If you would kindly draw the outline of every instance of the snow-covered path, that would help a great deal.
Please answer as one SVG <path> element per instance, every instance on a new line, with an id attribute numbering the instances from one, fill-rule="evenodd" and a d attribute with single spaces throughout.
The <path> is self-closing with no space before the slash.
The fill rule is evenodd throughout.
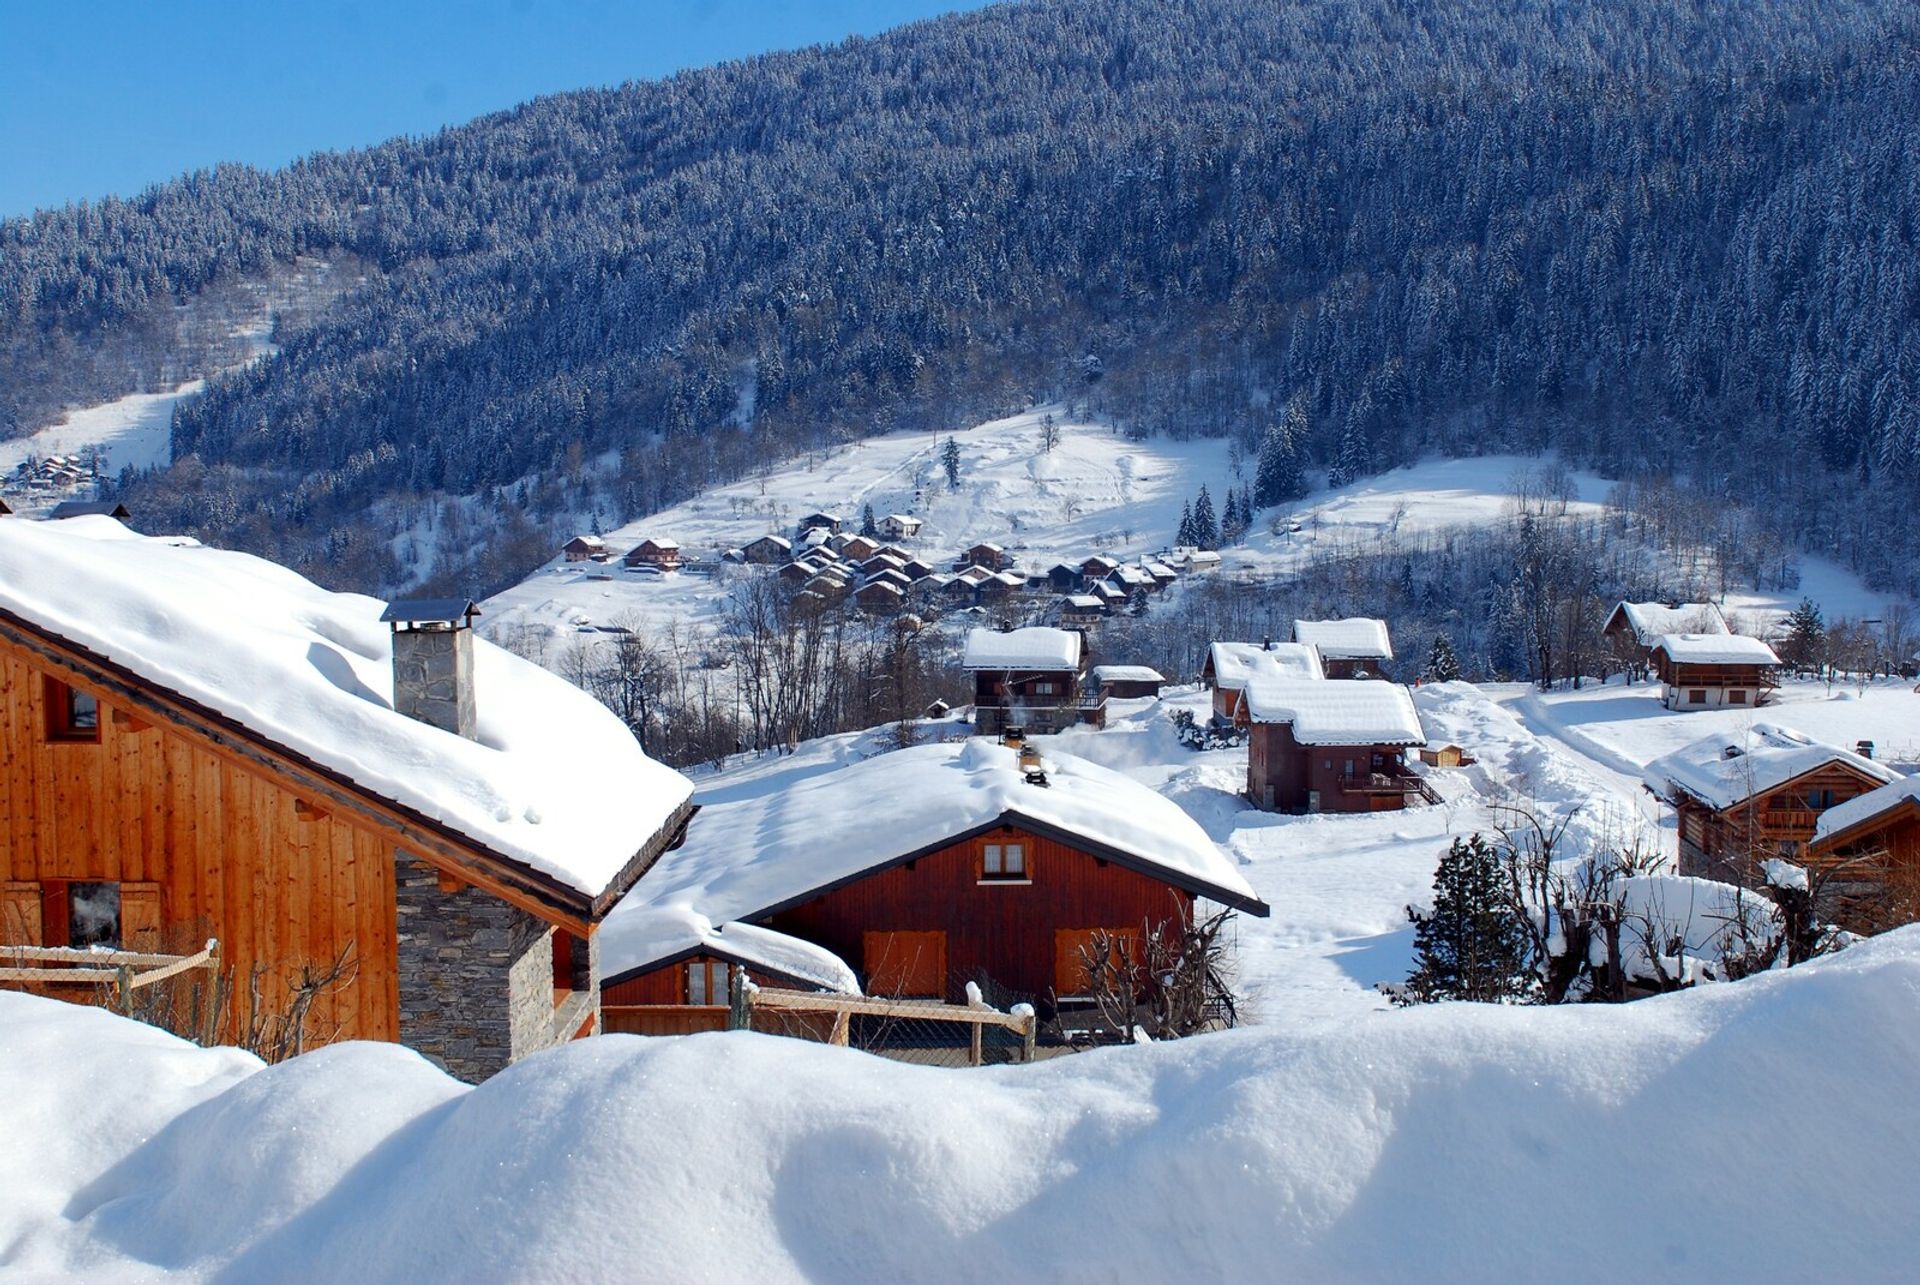
<path id="1" fill-rule="evenodd" d="M 1576 730 L 1554 706 L 1542 700 L 1537 689 L 1530 683 L 1482 684 L 1480 689 L 1508 709 L 1521 724 L 1553 750 L 1602 783 L 1635 810 L 1669 859 L 1677 857 L 1677 834 L 1675 816 L 1642 786 L 1639 764 Z"/>

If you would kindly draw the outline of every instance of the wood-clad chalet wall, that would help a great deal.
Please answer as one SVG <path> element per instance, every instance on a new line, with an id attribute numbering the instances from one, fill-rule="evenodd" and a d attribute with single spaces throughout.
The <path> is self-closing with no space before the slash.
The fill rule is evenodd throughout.
<path id="1" fill-rule="evenodd" d="M 1822 911 L 1836 922 L 1855 932 L 1874 933 L 1920 920 L 1920 809 L 1910 804 L 1866 826 L 1858 828 L 1845 844 L 1814 847 L 1802 858 L 1804 864 L 1825 875 Z"/>
<path id="2" fill-rule="evenodd" d="M 1136 935 L 1144 924 L 1159 925 L 1191 907 L 1191 896 L 1156 878 L 1095 857 L 1060 841 L 1004 826 L 869 876 L 763 920 L 769 927 L 826 947 L 855 969 L 870 992 L 936 996 L 955 1003 L 964 999 L 965 982 L 983 974 L 1013 992 L 1042 998 L 1062 988 L 1062 952 L 1097 928 Z M 1024 843 L 1029 879 L 1020 881 L 982 879 L 982 845 Z M 911 980 L 905 987 L 888 986 L 886 974 Z"/>
<path id="3" fill-rule="evenodd" d="M 1406 796 L 1398 791 L 1378 792 L 1346 788 L 1350 781 L 1365 782 L 1373 772 L 1397 777 L 1404 773 L 1404 752 L 1399 746 L 1304 746 L 1295 741 L 1288 723 L 1254 723 L 1249 732 L 1248 798 L 1258 807 L 1281 812 L 1355 812 L 1403 809 Z"/>
<path id="4" fill-rule="evenodd" d="M 1675 805 L 1680 841 L 1680 870 L 1684 874 L 1757 887 L 1762 880 L 1761 863 L 1770 858 L 1783 856 L 1799 862 L 1805 844 L 1812 839 L 1820 815 L 1829 808 L 1877 788 L 1882 783 L 1837 760 L 1733 807 L 1716 810 L 1683 793 Z"/>
<path id="5" fill-rule="evenodd" d="M 98 741 L 48 741 L 50 667 L 8 639 L 0 637 L 0 882 L 5 884 L 7 914 L 0 935 L 16 945 L 45 927 L 26 907 L 66 881 L 113 882 L 123 885 L 123 927 L 129 947 L 192 951 L 213 935 L 242 989 L 256 964 L 266 965 L 261 994 L 271 1004 L 284 1003 L 288 983 L 306 963 L 324 968 L 347 943 L 354 943 L 359 972 L 350 986 L 316 1005 L 310 1030 L 350 1037 L 392 1040 L 398 1032 L 393 859 L 390 842 L 323 809 L 310 808 L 268 774 L 218 752 L 180 729 L 134 717 L 107 693 L 63 674 L 75 686 L 96 696 L 100 705 Z"/>

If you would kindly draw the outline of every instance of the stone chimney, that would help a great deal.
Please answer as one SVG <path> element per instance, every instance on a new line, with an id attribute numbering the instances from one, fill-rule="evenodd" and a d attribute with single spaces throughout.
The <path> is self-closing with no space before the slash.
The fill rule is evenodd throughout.
<path id="1" fill-rule="evenodd" d="M 469 739 L 476 739 L 477 721 L 473 671 L 473 637 L 470 619 L 481 613 L 474 602 L 464 599 L 412 599 L 393 602 L 380 618 L 392 627 L 394 690 L 394 708 L 402 714 Z"/>

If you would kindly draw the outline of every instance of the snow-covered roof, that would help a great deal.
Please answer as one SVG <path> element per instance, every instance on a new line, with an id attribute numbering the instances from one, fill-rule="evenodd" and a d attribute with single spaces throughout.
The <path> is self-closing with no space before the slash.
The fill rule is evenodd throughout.
<path id="1" fill-rule="evenodd" d="M 1674 663 L 1701 664 L 1778 665 L 1780 661 L 1770 646 L 1760 639 L 1741 635 L 1705 633 L 1684 633 L 1659 636 L 1653 648 L 1662 652 Z"/>
<path id="2" fill-rule="evenodd" d="M 748 543 L 747 547 L 770 543 L 783 550 L 789 550 L 792 546 L 792 542 L 784 536 L 773 534 L 765 534 Z"/>
<path id="3" fill-rule="evenodd" d="M 1065 596 L 1064 601 L 1069 607 L 1081 610 L 1095 610 L 1103 608 L 1105 604 L 1101 598 L 1095 595 L 1087 594 L 1075 594 Z"/>
<path id="4" fill-rule="evenodd" d="M 922 524 L 922 519 L 913 516 L 900 514 L 888 514 L 884 520 L 890 522 L 901 525 L 918 525 Z"/>
<path id="5" fill-rule="evenodd" d="M 1383 620 L 1368 618 L 1347 618 L 1334 620 L 1295 620 L 1293 630 L 1295 642 L 1315 646 L 1324 659 L 1393 659 L 1393 653 L 1386 624 Z"/>
<path id="6" fill-rule="evenodd" d="M 1664 635 L 1685 633 L 1702 634 L 1728 634 L 1730 630 L 1718 607 L 1711 603 L 1684 603 L 1672 606 L 1656 602 L 1631 602 L 1621 601 L 1608 621 L 1610 627 L 1614 617 L 1623 618 L 1641 646 L 1650 647 Z"/>
<path id="7" fill-rule="evenodd" d="M 646 905 L 629 896 L 607 916 L 599 932 L 599 966 L 603 980 L 609 981 L 693 954 L 713 954 L 843 994 L 858 995 L 862 992 L 855 973 L 839 956 L 819 945 L 764 927 L 737 922 L 716 925 L 705 915 L 684 905 Z"/>
<path id="8" fill-rule="evenodd" d="M 1257 723 L 1290 723 L 1294 740 L 1306 745 L 1421 745 L 1427 740 L 1409 691 L 1400 684 L 1376 680 L 1341 682 L 1305 679 L 1279 674 L 1269 667 L 1257 664 L 1249 676 L 1245 691 L 1249 716 Z"/>
<path id="9" fill-rule="evenodd" d="M 1895 781 L 1896 775 L 1882 765 L 1841 748 L 1818 742 L 1796 731 L 1770 723 L 1755 723 L 1748 729 L 1710 734 L 1647 764 L 1642 779 L 1656 794 L 1672 802 L 1681 791 L 1716 809 L 1724 809 L 1834 762 L 1846 765 L 1875 781 Z"/>
<path id="10" fill-rule="evenodd" d="M 962 664 L 968 670 L 1077 670 L 1080 664 L 1082 638 L 1078 632 L 1041 626 L 1033 626 L 1002 632 L 976 626 L 969 632 Z"/>
<path id="11" fill-rule="evenodd" d="M 560 678 L 480 638 L 473 643 L 478 740 L 465 739 L 392 710 L 391 632 L 379 623 L 385 604 L 373 598 L 325 591 L 288 569 L 253 556 L 203 547 L 191 540 L 139 536 L 112 518 L 88 517 L 60 523 L 0 523 L 0 609 L 131 672 L 143 680 L 238 722 L 256 735 L 350 780 L 368 793 L 417 812 L 487 850 L 593 898 L 606 891 L 689 798 L 692 786 L 681 774 L 648 758 L 620 720 L 590 696 Z M 621 786 L 610 794 L 581 791 L 578 771 L 581 761 Z"/>
<path id="12" fill-rule="evenodd" d="M 1920 806 L 1920 774 L 1896 779 L 1871 791 L 1836 805 L 1822 813 L 1815 828 L 1815 843 L 1824 842 L 1862 825 L 1879 819 L 1888 813 L 1907 805 Z"/>
<path id="13" fill-rule="evenodd" d="M 1216 642 L 1210 645 L 1209 656 L 1216 686 L 1226 690 L 1243 690 L 1256 666 L 1271 667 L 1275 676 L 1317 680 L 1325 677 L 1318 652 L 1310 645 L 1288 642 L 1261 643 Z"/>
<path id="14" fill-rule="evenodd" d="M 660 550 L 676 550 L 681 547 L 679 543 L 673 539 L 655 537 L 644 540 L 635 548 L 645 548 L 650 546 Z"/>
<path id="15" fill-rule="evenodd" d="M 1145 682 L 1162 683 L 1166 681 L 1158 671 L 1146 666 L 1134 665 L 1108 664 L 1093 667 L 1092 674 L 1096 681 L 1101 683 L 1114 682 Z"/>
<path id="16" fill-rule="evenodd" d="M 758 918 L 818 892 L 1006 821 L 1051 831 L 1197 894 L 1264 915 L 1266 906 L 1201 827 L 1180 806 L 1124 775 L 1065 754 L 1045 754 L 1046 787 L 1025 782 L 1016 751 L 981 737 L 896 751 L 745 796 L 707 801 L 682 847 L 663 855 L 608 917 L 608 933 L 620 919 L 649 907 L 685 907 L 719 923 Z M 610 937 L 602 935 L 603 974 L 611 977 L 634 966 L 609 953 Z"/>

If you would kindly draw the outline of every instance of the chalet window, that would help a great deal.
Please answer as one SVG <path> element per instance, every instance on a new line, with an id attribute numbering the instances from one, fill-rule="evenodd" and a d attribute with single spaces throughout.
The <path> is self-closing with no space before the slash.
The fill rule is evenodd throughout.
<path id="1" fill-rule="evenodd" d="M 1823 811 L 1834 806 L 1838 800 L 1832 788 L 1807 790 L 1802 797 L 1807 807 L 1816 811 Z"/>
<path id="2" fill-rule="evenodd" d="M 982 844 L 981 881 L 1027 881 L 1030 876 L 1024 842 L 995 841 Z"/>
<path id="3" fill-rule="evenodd" d="M 1055 684 L 1050 681 L 1041 681 L 1034 684 L 1034 690 L 1037 695 L 1053 695 L 1055 692 Z"/>
<path id="4" fill-rule="evenodd" d="M 46 709 L 47 737 L 50 741 L 95 742 L 99 740 L 100 710 L 95 696 L 50 677 L 46 681 Z"/>
<path id="5" fill-rule="evenodd" d="M 1745 690 L 1735 689 L 1729 691 L 1727 695 L 1729 704 L 1741 705 L 1747 703 L 1747 694 Z"/>
<path id="6" fill-rule="evenodd" d="M 1703 689 L 1689 689 L 1688 694 L 1688 702 L 1692 704 L 1702 704 L 1706 703 L 1707 697 L 1707 692 Z"/>
<path id="7" fill-rule="evenodd" d="M 729 1001 L 728 965 L 724 962 L 711 960 L 696 960 L 687 966 L 687 1001 L 690 1005 L 703 1006 L 726 1005 Z"/>

